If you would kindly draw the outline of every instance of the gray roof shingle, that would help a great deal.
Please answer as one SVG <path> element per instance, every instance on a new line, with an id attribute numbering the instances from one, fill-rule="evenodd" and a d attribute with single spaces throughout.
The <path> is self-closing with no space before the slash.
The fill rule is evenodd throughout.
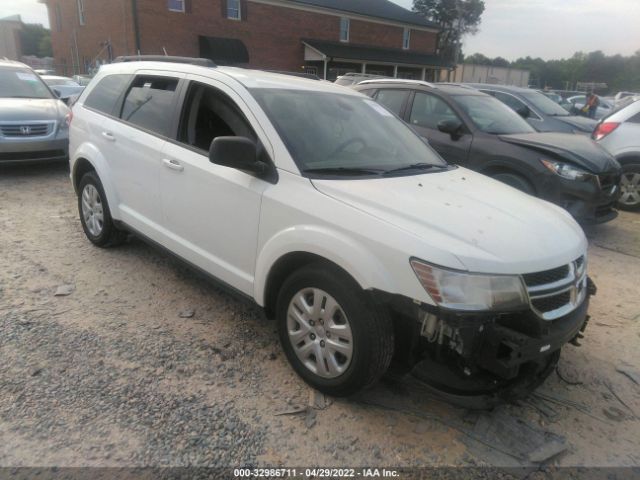
<path id="1" fill-rule="evenodd" d="M 384 19 L 406 24 L 438 29 L 438 25 L 435 23 L 388 0 L 287 0 L 293 3 L 318 7 L 341 11 L 356 14 Z"/>

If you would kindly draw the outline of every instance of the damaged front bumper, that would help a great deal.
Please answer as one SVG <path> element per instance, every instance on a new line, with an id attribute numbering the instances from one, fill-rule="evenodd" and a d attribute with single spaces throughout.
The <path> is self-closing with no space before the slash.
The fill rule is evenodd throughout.
<path id="1" fill-rule="evenodd" d="M 587 278 L 584 298 L 572 311 L 553 319 L 545 319 L 534 308 L 524 311 L 505 313 L 469 313 L 449 311 L 433 306 L 392 299 L 389 305 L 403 321 L 396 321 L 396 357 L 398 362 L 411 370 L 420 378 L 442 391 L 458 394 L 486 393 L 520 383 L 524 376 L 548 375 L 557 361 L 560 349 L 569 342 L 577 346 L 588 322 L 589 297 L 597 292 L 592 280 Z M 539 384 L 532 381 L 527 385 L 535 385 Z"/>

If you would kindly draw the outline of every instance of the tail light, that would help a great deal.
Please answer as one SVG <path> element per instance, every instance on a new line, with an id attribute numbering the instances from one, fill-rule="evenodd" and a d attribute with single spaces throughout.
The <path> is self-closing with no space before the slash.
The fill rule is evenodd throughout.
<path id="1" fill-rule="evenodd" d="M 615 122 L 605 122 L 598 125 L 597 126 L 592 135 L 592 138 L 597 141 L 602 139 L 614 131 L 621 123 Z"/>

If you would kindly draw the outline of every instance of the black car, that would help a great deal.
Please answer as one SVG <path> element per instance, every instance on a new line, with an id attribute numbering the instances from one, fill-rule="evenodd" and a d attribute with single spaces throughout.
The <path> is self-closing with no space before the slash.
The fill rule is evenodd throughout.
<path id="1" fill-rule="evenodd" d="M 581 135 L 558 133 L 539 133 L 511 109 L 495 98 L 470 87 L 433 84 L 418 81 L 386 79 L 362 82 L 354 88 L 370 96 L 406 121 L 447 161 L 488 175 L 523 191 L 562 206 L 583 223 L 604 223 L 618 216 L 614 206 L 620 193 L 619 185 L 621 174 L 620 166 L 611 155 L 589 138 Z"/>

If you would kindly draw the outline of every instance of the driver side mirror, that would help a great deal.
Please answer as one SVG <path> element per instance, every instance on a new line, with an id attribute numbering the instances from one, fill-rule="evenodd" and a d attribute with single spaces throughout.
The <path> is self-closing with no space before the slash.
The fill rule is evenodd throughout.
<path id="1" fill-rule="evenodd" d="M 212 163 L 219 165 L 262 176 L 268 172 L 269 168 L 266 163 L 258 160 L 258 153 L 256 144 L 251 139 L 244 137 L 227 136 L 225 137 L 217 137 L 212 141 L 209 152 L 209 158 Z"/>
<path id="2" fill-rule="evenodd" d="M 457 120 L 441 120 L 437 125 L 439 131 L 446 133 L 450 135 L 452 140 L 458 140 L 462 135 L 462 123 Z"/>
<path id="3" fill-rule="evenodd" d="M 527 105 L 523 105 L 516 110 L 516 111 L 522 118 L 526 119 L 530 117 L 531 113 L 530 109 Z"/>

